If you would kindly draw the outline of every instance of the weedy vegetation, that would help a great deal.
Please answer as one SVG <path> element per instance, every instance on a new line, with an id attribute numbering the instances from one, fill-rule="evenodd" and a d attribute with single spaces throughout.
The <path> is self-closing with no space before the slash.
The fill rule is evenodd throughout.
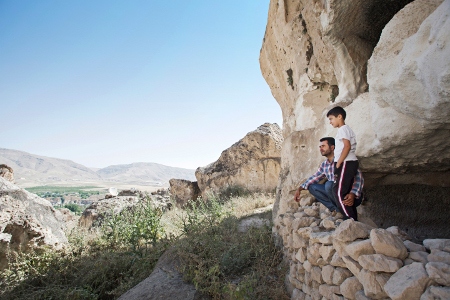
<path id="1" fill-rule="evenodd" d="M 100 226 L 90 230 L 76 229 L 69 234 L 69 243 L 63 250 L 57 251 L 47 248 L 42 248 L 26 253 L 7 252 L 9 263 L 8 267 L 0 273 L 0 299 L 115 299 L 150 275 L 159 258 L 168 248 L 172 248 L 181 260 L 181 270 L 186 281 L 193 283 L 198 290 L 214 299 L 289 299 L 284 288 L 284 276 L 287 270 L 283 264 L 281 252 L 276 248 L 272 239 L 271 226 L 271 210 L 269 205 L 274 202 L 273 195 L 259 194 L 251 194 L 238 188 L 221 195 L 211 195 L 207 201 L 200 199 L 191 203 L 184 209 L 177 208 L 164 212 L 143 201 L 141 204 L 105 219 Z M 253 216 L 257 215 L 267 221 L 266 225 L 259 227 L 242 228 L 241 220 Z"/>

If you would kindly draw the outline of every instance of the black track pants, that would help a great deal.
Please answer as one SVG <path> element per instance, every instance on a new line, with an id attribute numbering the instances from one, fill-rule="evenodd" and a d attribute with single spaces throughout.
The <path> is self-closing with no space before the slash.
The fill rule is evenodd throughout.
<path id="1" fill-rule="evenodd" d="M 357 212 L 355 203 L 351 206 L 346 206 L 343 202 L 345 196 L 351 192 L 352 187 L 354 180 L 354 178 L 357 172 L 359 164 L 358 161 L 344 161 L 340 167 L 341 168 L 336 168 L 336 162 L 334 170 L 335 178 L 333 187 L 334 197 L 335 203 L 339 210 L 344 216 L 344 219 L 352 218 L 353 220 L 357 221 Z"/>

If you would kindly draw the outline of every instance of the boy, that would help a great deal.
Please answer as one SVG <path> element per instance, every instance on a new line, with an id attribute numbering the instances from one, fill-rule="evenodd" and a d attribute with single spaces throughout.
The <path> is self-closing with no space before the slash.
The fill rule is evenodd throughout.
<path id="1" fill-rule="evenodd" d="M 357 217 L 356 205 L 353 202 L 353 205 L 349 206 L 345 204 L 345 196 L 350 193 L 353 184 L 353 180 L 357 172 L 359 164 L 355 153 L 356 149 L 356 137 L 354 132 L 349 126 L 345 124 L 346 112 L 342 107 L 338 106 L 331 109 L 327 114 L 328 119 L 333 127 L 338 128 L 337 134 L 335 140 L 335 151 L 334 162 L 335 166 L 334 171 L 334 177 L 333 192 L 335 199 L 335 201 L 340 211 L 344 215 L 344 219 L 348 219 L 351 218 L 356 221 Z"/>

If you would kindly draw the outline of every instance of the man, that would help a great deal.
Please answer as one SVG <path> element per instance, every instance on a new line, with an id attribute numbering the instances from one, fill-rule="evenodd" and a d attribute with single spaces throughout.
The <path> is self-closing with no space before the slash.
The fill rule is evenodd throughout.
<path id="1" fill-rule="evenodd" d="M 332 212 L 339 211 L 338 206 L 336 203 L 333 192 L 334 174 L 334 157 L 335 139 L 331 137 L 327 137 L 320 139 L 319 150 L 322 156 L 327 158 L 320 166 L 317 172 L 306 180 L 297 190 L 295 196 L 295 201 L 300 202 L 300 192 L 303 190 L 307 190 L 320 202 L 324 205 Z M 345 196 L 343 203 L 348 206 L 357 206 L 361 204 L 362 192 L 364 181 L 362 174 L 358 167 L 357 173 L 354 179 L 353 185 L 350 193 Z M 328 180 L 323 184 L 318 183 L 325 178 Z"/>

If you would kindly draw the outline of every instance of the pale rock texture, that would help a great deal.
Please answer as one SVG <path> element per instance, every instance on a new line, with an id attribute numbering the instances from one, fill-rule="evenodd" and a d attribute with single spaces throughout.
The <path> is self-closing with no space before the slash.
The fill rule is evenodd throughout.
<path id="1" fill-rule="evenodd" d="M 124 209 L 132 207 L 136 205 L 140 202 L 140 198 L 136 196 L 118 196 L 106 199 L 102 199 L 94 202 L 85 209 L 82 214 L 79 220 L 79 226 L 87 228 L 90 228 L 94 226 L 99 226 L 104 218 L 113 214 L 117 214 L 124 210 Z"/>
<path id="2" fill-rule="evenodd" d="M 325 114 L 335 102 L 345 107 L 348 114 L 347 122 L 355 131 L 357 138 L 357 154 L 366 179 L 366 187 L 384 184 L 400 184 L 423 183 L 439 186 L 450 186 L 449 165 L 450 153 L 444 150 L 450 145 L 448 137 L 449 121 L 445 117 L 449 112 L 449 55 L 447 5 L 440 0 L 394 1 L 358 1 L 354 0 L 330 1 L 292 1 L 271 0 L 268 20 L 260 57 L 261 71 L 282 110 L 284 143 L 281 155 L 282 159 L 279 188 L 274 209 L 275 216 L 288 210 L 292 201 L 292 191 L 315 171 L 323 159 L 316 149 L 321 137 L 335 135 L 335 130 L 328 124 Z M 367 82 L 371 89 L 367 93 Z"/>
<path id="3" fill-rule="evenodd" d="M 428 249 L 433 250 L 431 249 L 443 250 L 449 252 L 450 252 L 450 239 L 426 239 L 423 241 L 423 245 Z"/>
<path id="4" fill-rule="evenodd" d="M 354 221 L 351 219 L 343 221 L 335 231 L 333 235 L 335 239 L 345 242 L 349 242 L 353 241 L 357 239 L 363 239 L 368 237 L 372 228 L 372 227 L 363 223 Z"/>
<path id="5" fill-rule="evenodd" d="M 4 164 L 0 164 L 0 177 L 2 177 L 6 179 L 8 181 L 14 183 L 14 172 L 12 168 Z"/>
<path id="6" fill-rule="evenodd" d="M 281 149 L 283 138 L 281 130 L 277 124 L 265 123 L 247 135 L 229 148 L 223 151 L 221 155 L 217 161 L 205 167 L 198 167 L 195 173 L 196 178 L 203 197 L 207 197 L 208 193 L 216 193 L 220 192 L 228 187 L 233 187 L 238 186 L 251 191 L 273 192 L 276 188 L 280 171 Z"/>
<path id="7" fill-rule="evenodd" d="M 408 256 L 408 258 L 414 261 L 424 263 L 422 264 L 426 264 L 428 261 L 428 254 L 427 252 L 419 251 L 417 252 L 410 252 Z"/>
<path id="8" fill-rule="evenodd" d="M 373 247 L 376 253 L 397 258 L 404 259 L 408 256 L 407 250 L 401 239 L 395 235 L 383 229 L 373 229 L 370 233 L 370 239 Z"/>
<path id="9" fill-rule="evenodd" d="M 0 270 L 7 266 L 6 251 L 8 247 L 13 251 L 20 251 L 26 252 L 36 247 L 43 246 L 48 246 L 57 249 L 61 249 L 67 241 L 64 231 L 65 226 L 62 214 L 53 208 L 50 202 L 33 194 L 28 192 L 2 177 L 0 177 Z"/>
<path id="10" fill-rule="evenodd" d="M 430 278 L 437 282 L 438 284 L 446 286 L 450 286 L 450 265 L 445 263 L 439 262 L 429 262 L 425 267 L 428 274 Z"/>
<path id="11" fill-rule="evenodd" d="M 353 276 L 348 278 L 340 285 L 340 289 L 341 293 L 345 298 L 353 300 L 356 299 L 356 295 L 357 291 L 359 291 L 363 289 L 362 285 L 357 278 Z"/>
<path id="12" fill-rule="evenodd" d="M 427 273 L 422 263 L 413 263 L 404 267 L 390 277 L 388 281 L 384 287 L 384 289 L 388 296 L 394 300 L 407 299 L 419 299 L 422 294 L 426 288 L 430 280 Z"/>
<path id="13" fill-rule="evenodd" d="M 413 252 L 422 251 L 426 251 L 426 248 L 422 245 L 415 243 L 412 242 L 408 240 L 406 240 L 403 242 L 405 246 L 408 250 L 408 251 Z"/>
<path id="14" fill-rule="evenodd" d="M 400 269 L 403 265 L 403 262 L 399 259 L 394 258 L 390 257 L 380 254 L 373 254 L 371 255 L 361 255 L 358 259 L 359 264 L 365 269 L 374 272 L 380 272 L 393 273 Z"/>
<path id="15" fill-rule="evenodd" d="M 197 182 L 193 182 L 188 180 L 180 179 L 169 179 L 170 188 L 170 192 L 177 205 L 177 206 L 184 207 L 189 201 L 193 200 L 197 200 L 201 192 L 198 186 Z"/>
<path id="16" fill-rule="evenodd" d="M 368 271 L 363 269 L 357 276 L 358 280 L 360 281 L 363 286 L 365 295 L 373 299 L 383 299 L 387 296 L 383 288 L 388 280 L 390 276 L 384 273 L 377 273 Z"/>
<path id="17" fill-rule="evenodd" d="M 445 251 L 441 251 L 437 249 L 432 249 L 430 254 L 427 257 L 428 262 L 442 262 L 450 265 L 450 253 Z"/>
<path id="18" fill-rule="evenodd" d="M 427 289 L 424 293 L 420 298 L 420 300 L 429 300 L 442 299 L 442 300 L 446 299 L 450 299 L 450 287 L 443 287 L 431 286 L 427 288 Z"/>
<path id="19" fill-rule="evenodd" d="M 358 261 L 359 257 L 362 255 L 372 254 L 376 252 L 375 251 L 369 239 L 365 240 L 357 240 L 347 245 L 345 249 L 348 255 L 356 261 Z"/>

